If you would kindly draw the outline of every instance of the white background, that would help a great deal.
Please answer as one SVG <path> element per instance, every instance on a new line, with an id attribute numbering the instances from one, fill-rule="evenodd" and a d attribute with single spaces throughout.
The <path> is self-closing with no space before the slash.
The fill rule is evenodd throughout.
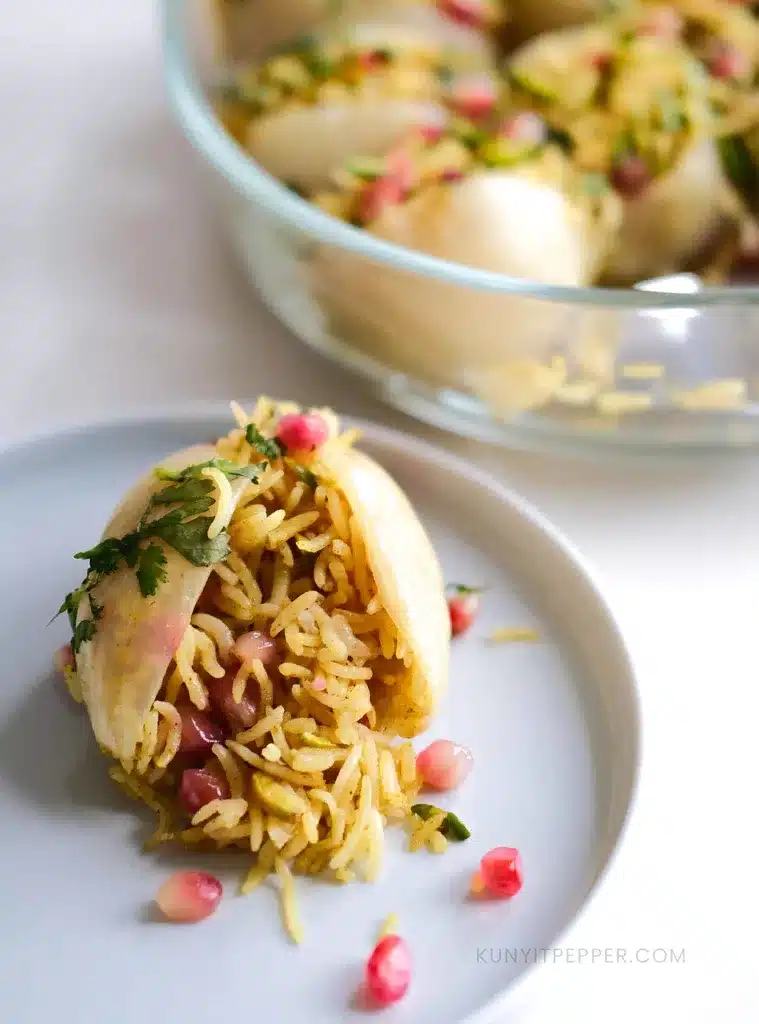
<path id="1" fill-rule="evenodd" d="M 629 640 L 640 674 L 644 715 L 644 762 L 640 794 L 627 841 L 604 890 L 564 947 L 626 947 L 632 961 L 637 948 L 686 948 L 686 963 L 570 964 L 542 969 L 502 1015 L 503 1024 L 759 1021 L 756 925 L 759 908 L 759 860 L 755 824 L 759 808 L 759 466 L 754 458 L 675 466 L 620 462 L 598 465 L 498 452 L 447 439 L 384 410 L 349 377 L 306 351 L 258 305 L 216 233 L 192 153 L 171 121 L 163 96 L 156 14 L 149 0 L 5 0 L 0 11 L 0 350 L 0 440 L 48 426 L 172 400 L 241 397 L 261 391 L 301 398 L 416 429 L 484 464 L 538 504 L 595 564 Z"/>

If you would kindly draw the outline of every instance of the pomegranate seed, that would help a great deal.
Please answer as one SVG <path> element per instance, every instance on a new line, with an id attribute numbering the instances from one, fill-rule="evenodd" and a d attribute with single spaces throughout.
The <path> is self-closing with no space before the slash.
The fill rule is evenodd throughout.
<path id="1" fill-rule="evenodd" d="M 711 52 L 708 56 L 706 61 L 709 71 L 715 78 L 724 79 L 737 79 L 746 77 L 752 71 L 752 65 L 745 53 L 728 43 L 722 42 L 715 42 Z"/>
<path id="2" fill-rule="evenodd" d="M 522 887 L 523 881 L 522 865 L 519 853 L 515 848 L 505 847 L 498 847 L 491 850 L 483 856 L 480 866 L 480 874 L 485 887 L 494 895 L 505 898 L 509 898 L 517 894 Z"/>
<path id="3" fill-rule="evenodd" d="M 75 661 L 71 644 L 66 644 L 59 648 L 56 652 L 53 659 L 54 666 L 57 671 L 62 673 L 67 669 L 73 669 L 75 666 Z"/>
<path id="4" fill-rule="evenodd" d="M 675 40 L 681 36 L 683 29 L 683 19 L 677 11 L 670 7 L 662 6 L 651 10 L 638 24 L 637 35 L 648 35 L 667 40 Z"/>
<path id="5" fill-rule="evenodd" d="M 404 150 L 399 150 L 388 155 L 387 160 L 388 175 L 401 187 L 404 196 L 412 188 L 415 180 L 415 174 L 414 163 L 409 153 Z"/>
<path id="6" fill-rule="evenodd" d="M 322 691 L 326 690 L 327 685 L 326 680 L 323 675 L 318 675 L 314 677 L 311 686 L 311 688 L 316 691 Z"/>
<path id="7" fill-rule="evenodd" d="M 438 0 L 437 5 L 440 12 L 445 16 L 456 23 L 468 27 L 479 28 L 485 26 L 487 22 L 486 7 L 480 0 Z"/>
<path id="8" fill-rule="evenodd" d="M 590 58 L 590 62 L 592 66 L 601 72 L 604 73 L 610 70 L 613 60 L 612 54 L 604 52 L 594 54 Z"/>
<path id="9" fill-rule="evenodd" d="M 186 754 L 205 753 L 209 752 L 215 743 L 223 743 L 225 738 L 223 730 L 205 713 L 190 705 L 177 706 L 182 723 L 182 731 L 179 752 Z"/>
<path id="10" fill-rule="evenodd" d="M 233 652 L 243 664 L 249 664 L 255 660 L 260 660 L 263 664 L 268 665 L 272 663 L 276 656 L 276 643 L 267 633 L 253 630 L 242 634 L 238 637 L 233 647 Z"/>
<path id="11" fill-rule="evenodd" d="M 473 755 L 469 749 L 446 739 L 438 739 L 420 752 L 416 760 L 417 770 L 425 785 L 436 790 L 449 790 L 461 784 L 469 775 L 473 766 Z"/>
<path id="12" fill-rule="evenodd" d="M 183 771 L 177 796 L 178 802 L 185 812 L 191 817 L 205 805 L 216 799 L 226 799 L 230 796 L 228 782 L 222 771 L 217 772 L 209 768 L 193 768 Z"/>
<path id="13" fill-rule="evenodd" d="M 232 693 L 234 680 L 234 674 L 228 672 L 223 678 L 207 680 L 209 696 L 214 712 L 225 720 L 230 730 L 235 734 L 249 728 L 255 723 L 258 713 L 258 706 L 256 695 L 255 683 L 248 683 L 246 687 L 240 702 L 235 701 Z"/>
<path id="14" fill-rule="evenodd" d="M 167 919 L 177 922 L 197 922 L 212 914 L 220 902 L 223 890 L 221 882 L 213 875 L 197 871 L 183 871 L 170 876 L 161 886 L 156 896 L 156 904 Z"/>
<path id="15" fill-rule="evenodd" d="M 418 130 L 424 142 L 431 145 L 438 142 L 443 137 L 443 127 L 439 125 L 431 125 L 426 125 L 420 126 Z"/>
<path id="16" fill-rule="evenodd" d="M 650 184 L 652 177 L 645 162 L 639 155 L 630 154 L 621 160 L 612 171 L 611 176 L 612 184 L 623 197 L 632 198 L 639 196 Z"/>
<path id="17" fill-rule="evenodd" d="M 389 56 L 387 51 L 378 49 L 362 52 L 358 57 L 358 61 L 360 66 L 368 72 L 387 65 L 389 60 Z"/>
<path id="18" fill-rule="evenodd" d="M 445 183 L 455 183 L 463 180 L 464 176 L 463 170 L 455 169 L 449 169 L 442 172 L 440 180 Z"/>
<path id="19" fill-rule="evenodd" d="M 321 446 L 328 440 L 329 432 L 327 424 L 323 418 L 316 413 L 291 413 L 282 416 L 278 425 L 277 436 L 286 449 L 300 451 L 310 451 Z"/>
<path id="20" fill-rule="evenodd" d="M 536 146 L 540 145 L 545 141 L 547 133 L 544 120 L 537 114 L 530 112 L 522 112 L 505 119 L 500 126 L 499 135 L 510 140 Z"/>
<path id="21" fill-rule="evenodd" d="M 389 176 L 384 176 L 368 184 L 361 194 L 359 202 L 359 220 L 365 224 L 370 224 L 378 218 L 386 207 L 400 203 L 404 197 L 404 192 L 400 182 Z"/>
<path id="22" fill-rule="evenodd" d="M 497 95 L 495 85 L 489 78 L 480 76 L 467 76 L 462 78 L 454 84 L 449 102 L 454 111 L 462 116 L 475 120 L 480 119 L 490 114 L 496 105 Z"/>
<path id="23" fill-rule="evenodd" d="M 454 636 L 461 635 L 471 627 L 479 609 L 480 597 L 477 592 L 458 592 L 448 599 L 448 606 L 451 623 L 451 631 Z"/>
<path id="24" fill-rule="evenodd" d="M 366 983 L 368 991 L 377 1004 L 384 1006 L 390 1005 L 400 1000 L 407 992 L 411 979 L 412 961 L 409 947 L 405 940 L 396 935 L 386 935 L 375 947 L 366 965 Z"/>

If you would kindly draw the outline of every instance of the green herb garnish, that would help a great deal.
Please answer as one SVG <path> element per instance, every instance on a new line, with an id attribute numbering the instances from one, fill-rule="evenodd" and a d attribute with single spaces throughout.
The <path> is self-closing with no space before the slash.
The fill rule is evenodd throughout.
<path id="1" fill-rule="evenodd" d="M 465 584 L 457 583 L 450 583 L 446 585 L 446 590 L 450 590 L 457 594 L 465 595 L 468 594 L 480 594 L 485 588 L 482 586 L 475 586 L 473 587 Z"/>
<path id="2" fill-rule="evenodd" d="M 458 841 L 463 841 L 470 838 L 471 834 L 469 830 L 453 812 L 448 812 L 438 831 L 449 840 Z M 423 803 L 412 805 L 411 811 L 423 820 L 427 820 L 435 814 L 440 813 L 441 809 L 434 805 Z"/>
<path id="3" fill-rule="evenodd" d="M 546 142 L 549 144 L 554 143 L 564 152 L 568 154 L 572 153 L 574 149 L 574 142 L 570 134 L 565 130 L 549 126 L 548 125 Z"/>
<path id="4" fill-rule="evenodd" d="M 755 165 L 749 148 L 745 140 L 741 136 L 733 135 L 724 137 L 718 140 L 719 153 L 725 172 L 733 185 L 746 197 L 752 197 L 759 194 L 759 168 Z"/>
<path id="5" fill-rule="evenodd" d="M 253 466 L 238 466 L 224 459 L 213 459 L 176 472 L 158 467 L 155 471 L 156 478 L 170 483 L 152 495 L 135 529 L 121 538 L 108 537 L 91 549 L 76 553 L 73 557 L 89 562 L 87 573 L 81 585 L 66 596 L 56 616 L 65 613 L 68 617 L 72 631 L 72 648 L 75 653 L 94 636 L 103 608 L 95 599 L 92 592 L 103 579 L 125 566 L 134 570 L 142 597 L 152 597 L 166 580 L 166 555 L 156 539 L 162 540 L 193 565 L 207 567 L 223 560 L 229 552 L 229 539 L 227 531 L 223 530 L 215 537 L 209 539 L 207 531 L 212 518 L 204 514 L 213 504 L 213 483 L 201 475 L 204 468 L 220 469 L 228 478 L 257 479 L 261 467 Z M 90 617 L 77 621 L 81 602 L 86 596 L 89 600 Z M 169 505 L 176 506 L 151 519 L 151 514 Z"/>
<path id="6" fill-rule="evenodd" d="M 387 164 L 383 159 L 365 157 L 367 158 L 357 158 L 347 163 L 345 169 L 349 173 L 363 181 L 370 182 L 374 181 L 383 176 L 387 171 Z"/>
<path id="7" fill-rule="evenodd" d="M 268 439 L 261 433 L 255 425 L 249 424 L 246 429 L 246 441 L 260 454 L 272 461 L 282 457 L 285 451 L 284 446 L 276 439 Z"/>
<path id="8" fill-rule="evenodd" d="M 318 485 L 318 481 L 316 475 L 309 469 L 295 464 L 294 469 L 299 479 L 312 490 L 316 489 Z"/>
<path id="9" fill-rule="evenodd" d="M 590 197 L 597 197 L 603 195 L 608 191 L 609 185 L 607 177 L 602 173 L 587 172 L 582 177 L 582 185 L 584 194 Z"/>

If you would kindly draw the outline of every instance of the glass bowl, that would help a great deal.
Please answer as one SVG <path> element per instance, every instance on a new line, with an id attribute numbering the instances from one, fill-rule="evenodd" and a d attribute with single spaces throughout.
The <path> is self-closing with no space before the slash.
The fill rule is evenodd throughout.
<path id="1" fill-rule="evenodd" d="M 317 209 L 266 173 L 227 133 L 214 112 L 211 94 L 225 72 L 219 61 L 214 15 L 220 0 L 163 0 L 165 67 L 170 98 L 184 130 L 207 164 L 209 183 L 231 241 L 266 305 L 307 344 L 366 377 L 387 402 L 432 424 L 466 436 L 515 447 L 569 448 L 596 446 L 649 450 L 661 448 L 699 451 L 759 444 L 759 287 L 703 287 L 687 274 L 661 280 L 653 286 L 624 289 L 553 287 L 478 270 L 384 242 Z M 328 0 L 237 0 L 228 7 L 247 19 L 246 54 L 299 27 L 276 13 L 299 2 L 313 21 Z M 397 304 L 392 331 L 386 317 L 388 303 Z"/>

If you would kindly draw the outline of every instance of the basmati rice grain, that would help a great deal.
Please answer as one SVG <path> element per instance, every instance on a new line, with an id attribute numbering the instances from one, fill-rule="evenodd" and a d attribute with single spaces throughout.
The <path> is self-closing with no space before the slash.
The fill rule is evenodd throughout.
<path id="1" fill-rule="evenodd" d="M 179 713 L 174 705 L 164 701 L 155 701 L 153 707 L 162 716 L 168 727 L 163 749 L 155 758 L 156 768 L 163 769 L 173 760 L 177 753 L 181 742 L 182 722 Z"/>
<path id="2" fill-rule="evenodd" d="M 347 867 L 356 855 L 364 833 L 368 826 L 372 811 L 373 796 L 371 782 L 366 775 L 361 780 L 359 801 L 355 817 L 349 828 L 344 841 L 340 849 L 330 861 L 330 867 L 334 870 Z"/>
<path id="3" fill-rule="evenodd" d="M 279 762 L 282 758 L 282 753 L 279 748 L 273 743 L 269 743 L 261 751 L 262 756 L 268 761 L 274 763 Z"/>
<path id="4" fill-rule="evenodd" d="M 387 799 L 400 793 L 400 789 L 395 764 L 392 753 L 389 749 L 384 749 L 379 754 L 379 774 L 380 782 L 383 798 Z"/>
<path id="5" fill-rule="evenodd" d="M 249 823 L 250 827 L 249 840 L 251 851 L 255 853 L 259 850 L 263 841 L 264 833 L 264 826 L 263 813 L 260 807 L 251 802 L 249 805 Z"/>
<path id="6" fill-rule="evenodd" d="M 303 929 L 297 912 L 294 882 L 290 869 L 284 859 L 278 856 L 274 864 L 281 884 L 281 903 L 284 923 L 287 930 L 294 942 L 299 943 L 303 940 Z"/>
<path id="7" fill-rule="evenodd" d="M 242 663 L 234 678 L 231 691 L 232 699 L 235 703 L 239 704 L 242 700 L 244 696 L 248 679 L 250 675 L 250 668 Z"/>
<path id="8" fill-rule="evenodd" d="M 432 834 L 428 840 L 428 847 L 433 853 L 440 854 L 446 852 L 448 845 L 448 840 L 438 831 Z"/>
<path id="9" fill-rule="evenodd" d="M 256 753 L 234 741 L 228 739 L 227 746 L 243 760 L 268 774 L 297 786 L 302 786 L 308 789 L 323 786 L 324 781 L 321 775 L 308 775 L 296 772 L 282 765 L 269 762 Z"/>
<path id="10" fill-rule="evenodd" d="M 418 827 L 417 827 L 412 836 L 409 845 L 409 851 L 414 852 L 422 848 L 433 833 L 438 832 L 440 828 L 445 820 L 446 815 L 446 811 L 441 811 L 432 815 Z"/>
<path id="11" fill-rule="evenodd" d="M 352 748 L 341 768 L 331 790 L 332 796 L 338 806 L 340 804 L 346 790 L 348 782 L 355 771 L 358 767 L 362 754 L 362 744 L 358 743 L 352 747 Z"/>
<path id="12" fill-rule="evenodd" d="M 212 746 L 212 751 L 220 763 L 226 776 L 229 786 L 230 796 L 234 799 L 238 799 L 243 797 L 244 789 L 244 783 L 241 771 L 235 759 L 227 748 L 217 743 Z"/>
<path id="13" fill-rule="evenodd" d="M 225 662 L 229 659 L 234 641 L 234 636 L 230 628 L 219 617 L 205 613 L 197 613 L 192 616 L 191 623 L 197 629 L 210 636 L 215 644 L 221 661 Z"/>
<path id="14" fill-rule="evenodd" d="M 271 731 L 274 727 L 281 724 L 284 718 L 285 710 L 282 706 L 278 706 L 269 712 L 257 723 L 249 729 L 238 734 L 235 738 L 238 744 L 247 744 L 255 741 L 261 738 Z"/>

